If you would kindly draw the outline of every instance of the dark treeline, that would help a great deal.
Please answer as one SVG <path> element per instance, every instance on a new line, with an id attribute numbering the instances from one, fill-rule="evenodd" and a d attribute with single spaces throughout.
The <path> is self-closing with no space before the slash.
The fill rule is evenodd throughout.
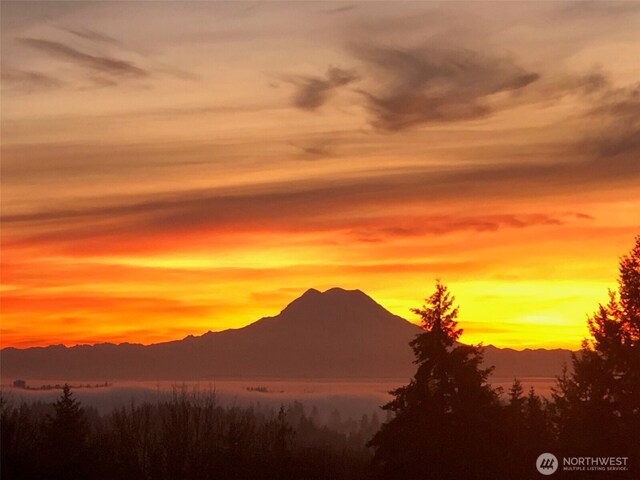
<path id="1" fill-rule="evenodd" d="M 65 387 L 62 395 L 55 404 L 34 403 L 15 406 L 3 399 L 1 416 L 2 460 L 2 479 L 9 479 L 248 479 L 297 478 L 320 479 L 365 478 L 371 454 L 364 445 L 379 427 L 377 417 L 364 415 L 359 422 L 350 419 L 342 422 L 337 411 L 332 412 L 329 426 L 320 426 L 313 410 L 308 416 L 301 403 L 296 402 L 277 411 L 270 408 L 250 407 L 224 407 L 218 404 L 214 393 L 200 393 L 177 389 L 164 401 L 117 408 L 108 415 L 100 416 L 95 409 L 82 407 L 69 388 Z"/>
<path id="2" fill-rule="evenodd" d="M 167 401 L 120 408 L 105 416 L 81 406 L 67 387 L 55 404 L 14 405 L 1 401 L 2 479 L 235 479 L 315 479 L 480 480 L 541 478 L 536 462 L 539 455 L 551 451 L 556 457 L 554 478 L 607 479 L 640 479 L 640 236 L 630 254 L 621 258 L 618 290 L 587 320 L 591 336 L 572 357 L 572 363 L 558 379 L 551 398 L 541 398 L 532 389 L 526 393 L 517 378 L 507 393 L 492 387 L 488 380 L 492 370 L 482 366 L 482 346 L 457 343 L 462 331 L 457 325 L 458 310 L 446 286 L 439 283 L 422 308 L 413 311 L 421 317 L 423 331 L 410 343 L 415 355 L 416 372 L 410 383 L 391 392 L 393 399 L 383 407 L 388 414 L 381 426 L 377 416 L 344 421 L 336 410 L 322 427 L 313 409 L 308 416 L 299 402 L 275 412 L 259 408 L 221 407 L 212 395 L 191 394 L 177 390 Z M 627 457 L 624 471 L 562 471 L 559 458 L 580 457 Z"/>

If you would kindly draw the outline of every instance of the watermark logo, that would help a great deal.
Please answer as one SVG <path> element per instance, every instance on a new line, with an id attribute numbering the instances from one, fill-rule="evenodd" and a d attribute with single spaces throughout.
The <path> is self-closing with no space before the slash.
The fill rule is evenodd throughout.
<path id="1" fill-rule="evenodd" d="M 559 463 L 557 457 L 551 453 L 544 453 L 539 455 L 536 461 L 536 465 L 538 472 L 544 475 L 550 475 L 556 472 L 558 468 Z"/>
<path id="2" fill-rule="evenodd" d="M 624 472 L 628 471 L 628 465 L 629 457 L 617 457 L 613 456 L 605 457 L 579 456 L 567 456 L 561 457 L 561 463 L 554 454 L 548 452 L 539 455 L 536 461 L 536 467 L 539 473 L 546 476 L 555 473 L 561 467 L 563 472 L 571 471 L 572 472 Z"/>

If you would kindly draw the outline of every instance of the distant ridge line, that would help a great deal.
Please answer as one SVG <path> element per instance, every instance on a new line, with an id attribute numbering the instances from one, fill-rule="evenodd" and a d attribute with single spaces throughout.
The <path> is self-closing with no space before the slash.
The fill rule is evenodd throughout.
<path id="1" fill-rule="evenodd" d="M 199 336 L 189 335 L 182 339 L 146 345 L 125 342 L 120 344 L 100 343 L 93 345 L 82 344 L 69 347 L 58 345 L 20 349 L 9 347 L 0 350 L 3 378 L 23 378 L 85 380 L 103 379 L 116 380 L 191 380 L 215 377 L 330 378 L 409 378 L 413 372 L 413 355 L 408 344 L 421 330 L 418 326 L 388 311 L 361 290 L 349 290 L 335 287 L 322 292 L 312 287 L 291 302 L 278 315 L 262 318 L 241 328 L 205 333 Z M 484 348 L 485 364 L 495 366 L 494 376 L 509 377 L 554 376 L 561 372 L 563 363 L 569 362 L 571 351 L 562 349 L 527 349 L 520 351 L 490 345 Z"/>

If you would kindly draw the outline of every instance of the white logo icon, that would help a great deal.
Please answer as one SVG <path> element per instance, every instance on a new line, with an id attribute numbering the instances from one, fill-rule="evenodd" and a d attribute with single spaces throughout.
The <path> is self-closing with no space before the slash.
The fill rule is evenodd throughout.
<path id="1" fill-rule="evenodd" d="M 554 454 L 550 453 L 543 453 L 537 458 L 536 463 L 536 467 L 539 473 L 543 475 L 550 475 L 556 472 L 558 465 L 558 460 Z"/>

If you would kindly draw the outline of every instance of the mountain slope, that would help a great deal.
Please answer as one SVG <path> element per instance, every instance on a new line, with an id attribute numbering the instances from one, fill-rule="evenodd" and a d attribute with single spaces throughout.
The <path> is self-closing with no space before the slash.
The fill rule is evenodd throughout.
<path id="1" fill-rule="evenodd" d="M 291 303 L 278 315 L 261 319 L 243 328 L 207 333 L 199 337 L 190 336 L 182 340 L 145 346 L 133 344 L 103 344 L 71 347 L 57 346 L 23 349 L 6 348 L 1 351 L 2 375 L 5 379 L 20 378 L 81 380 L 122 379 L 152 380 L 161 379 L 181 380 L 223 377 L 339 378 L 408 377 L 414 372 L 413 355 L 407 343 L 421 330 L 417 326 L 389 312 L 361 291 L 335 288 L 322 293 L 312 288 Z M 566 350 L 532 350 L 521 352 L 489 346 L 486 350 L 486 364 L 496 365 L 495 376 L 547 376 L 559 373 L 562 363 L 569 357 Z"/>

